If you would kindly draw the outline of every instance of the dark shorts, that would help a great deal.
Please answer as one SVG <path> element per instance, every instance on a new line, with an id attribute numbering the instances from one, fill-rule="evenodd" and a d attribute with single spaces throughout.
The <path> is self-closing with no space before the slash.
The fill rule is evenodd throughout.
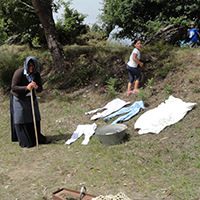
<path id="1" fill-rule="evenodd" d="M 129 82 L 132 83 L 133 83 L 134 79 L 135 75 L 136 76 L 136 80 L 140 81 L 142 77 L 141 78 L 141 74 L 140 71 L 136 68 L 131 67 L 128 65 L 127 64 L 127 68 L 129 75 Z"/>

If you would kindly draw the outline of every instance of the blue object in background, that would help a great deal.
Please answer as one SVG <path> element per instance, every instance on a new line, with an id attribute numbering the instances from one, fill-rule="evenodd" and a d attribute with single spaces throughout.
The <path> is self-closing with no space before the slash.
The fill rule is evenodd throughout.
<path id="1" fill-rule="evenodd" d="M 181 48 L 188 47 L 189 42 L 186 42 L 184 39 L 182 42 L 181 40 L 180 46 Z"/>

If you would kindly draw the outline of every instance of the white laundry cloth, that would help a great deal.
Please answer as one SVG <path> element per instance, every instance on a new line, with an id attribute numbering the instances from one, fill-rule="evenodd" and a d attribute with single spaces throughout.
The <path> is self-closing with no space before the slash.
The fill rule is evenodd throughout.
<path id="1" fill-rule="evenodd" d="M 89 125 L 91 124 L 82 125 L 78 125 L 76 130 L 74 132 L 70 139 L 68 139 L 65 143 L 65 145 L 69 144 L 68 145 L 74 142 L 80 137 L 84 134 L 85 136 L 84 141 L 83 139 L 82 145 L 87 145 L 89 141 L 91 136 L 95 133 L 95 130 L 97 127 L 96 123 L 92 123 L 94 124 Z"/>
<path id="2" fill-rule="evenodd" d="M 185 116 L 187 112 L 193 108 L 196 104 L 197 103 L 192 103 L 188 102 L 188 103 L 182 101 L 181 99 L 170 96 L 168 100 L 165 101 L 165 103 L 162 103 L 157 107 L 146 112 L 142 115 L 139 117 L 134 126 L 135 129 L 140 129 L 138 133 L 141 134 L 151 133 L 155 133 L 157 134 L 167 126 L 171 125 L 178 122 L 180 120 Z"/>
<path id="3" fill-rule="evenodd" d="M 98 113 L 90 118 L 92 119 L 90 120 L 94 120 L 98 118 L 104 117 L 111 114 L 112 113 L 116 111 L 129 104 L 131 103 L 129 102 L 127 102 L 118 98 L 115 99 L 105 105 L 104 107 L 93 110 L 85 113 L 86 114 L 92 114 L 97 112 L 100 111 L 105 110 L 101 113 Z"/>

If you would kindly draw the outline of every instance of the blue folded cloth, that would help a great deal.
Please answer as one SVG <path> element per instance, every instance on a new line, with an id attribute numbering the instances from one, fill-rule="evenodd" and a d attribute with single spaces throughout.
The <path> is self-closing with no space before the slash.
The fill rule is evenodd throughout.
<path id="1" fill-rule="evenodd" d="M 118 118 L 114 121 L 113 120 L 112 124 L 115 124 L 122 121 L 126 121 L 133 117 L 135 115 L 139 112 L 141 108 L 143 109 L 147 109 L 144 106 L 144 104 L 142 100 L 141 101 L 137 101 L 134 103 L 129 107 L 125 107 L 110 115 L 105 118 L 104 117 L 104 121 L 106 121 L 118 115 L 123 114 L 128 112 L 129 113 Z"/>

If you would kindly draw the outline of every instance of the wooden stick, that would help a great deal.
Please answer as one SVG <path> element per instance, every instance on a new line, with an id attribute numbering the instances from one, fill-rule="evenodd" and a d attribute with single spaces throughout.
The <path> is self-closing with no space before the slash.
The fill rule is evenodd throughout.
<path id="1" fill-rule="evenodd" d="M 37 129 L 36 125 L 35 112 L 34 108 L 33 95 L 33 90 L 31 90 L 31 103 L 32 107 L 33 119 L 35 132 L 36 142 L 37 150 L 39 148 L 38 141 Z"/>

